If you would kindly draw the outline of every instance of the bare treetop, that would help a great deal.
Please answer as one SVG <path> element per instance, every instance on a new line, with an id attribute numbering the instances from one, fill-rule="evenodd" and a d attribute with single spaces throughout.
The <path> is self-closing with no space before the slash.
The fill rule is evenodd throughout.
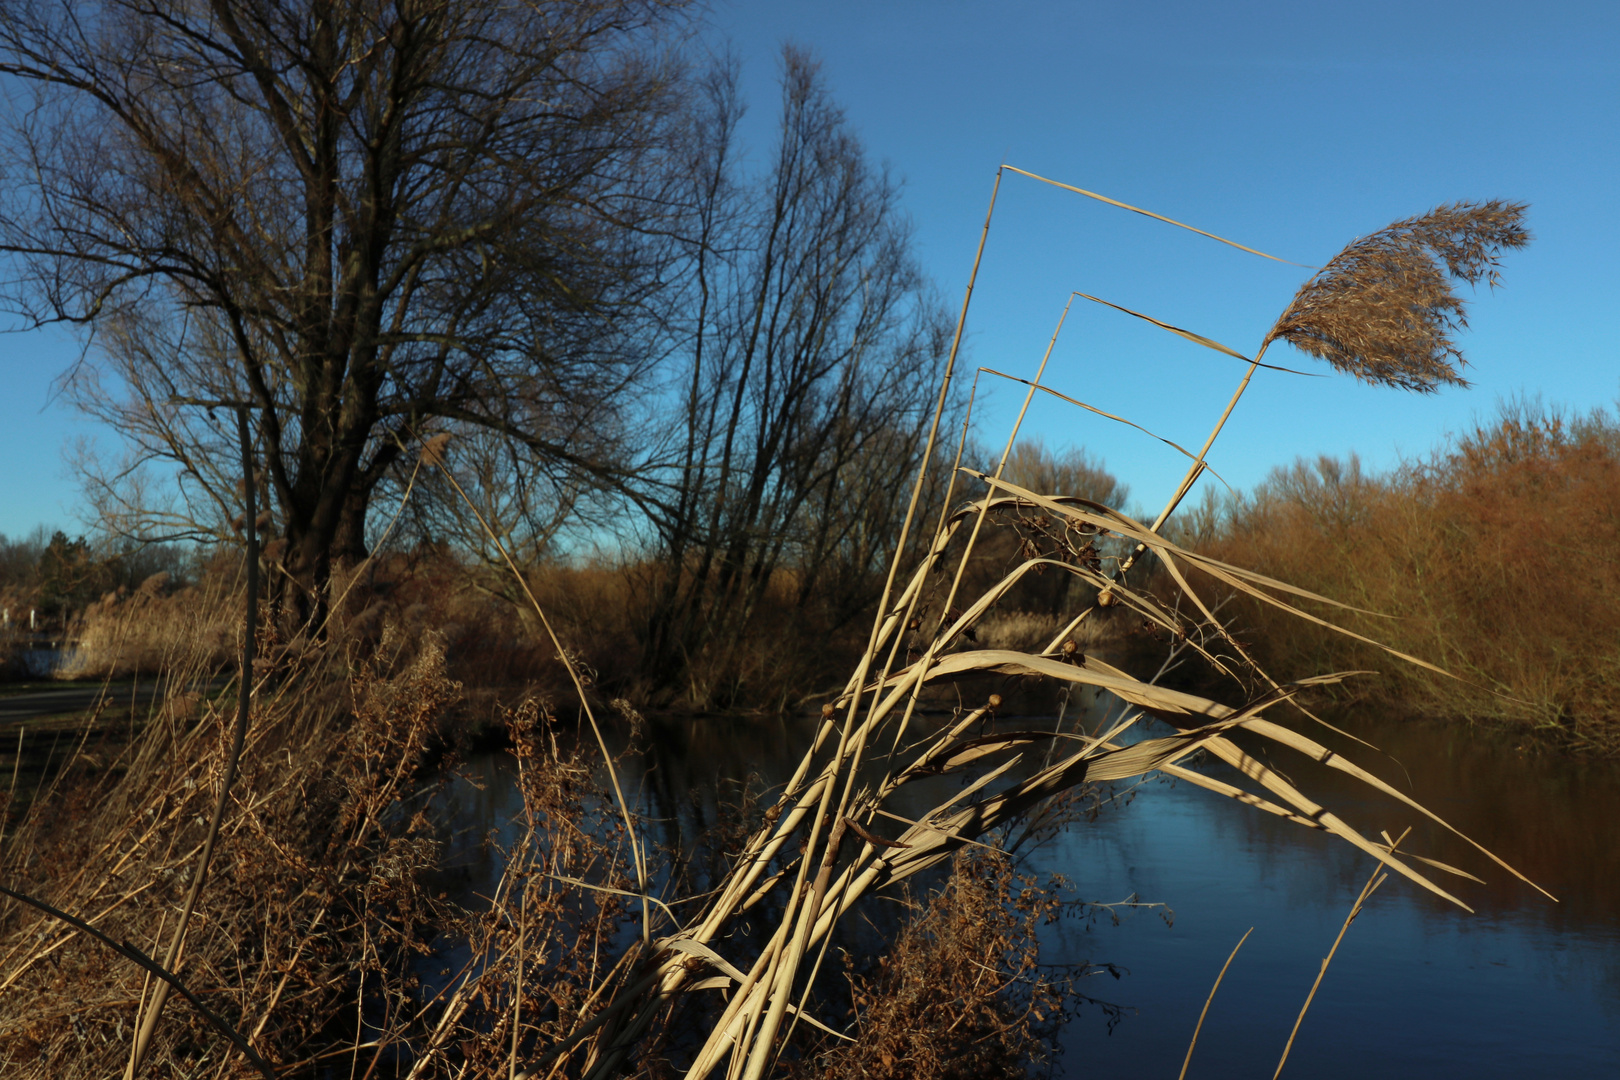
<path id="1" fill-rule="evenodd" d="M 622 0 L 587 3 L 504 3 L 113 0 L 99 4 L 9 2 L 0 13 L 0 70 L 32 98 L 19 100 L 1 152 L 0 247 L 14 257 L 3 297 L 26 324 L 63 321 L 91 326 L 97 347 L 73 386 L 80 401 L 131 435 L 140 457 L 177 466 L 186 502 L 165 522 L 175 532 L 228 521 L 234 475 L 227 479 L 232 424 L 194 406 L 236 401 L 251 406 L 291 574 L 311 585 L 324 581 L 328 558 L 363 551 L 367 502 L 413 432 L 434 420 L 501 432 L 556 468 L 606 469 L 613 435 L 614 391 L 636 373 L 625 320 L 658 277 L 647 229 L 664 209 L 647 164 L 663 150 L 680 80 L 655 32 L 676 5 Z M 151 509 L 112 481 L 101 492 L 115 510 Z"/>

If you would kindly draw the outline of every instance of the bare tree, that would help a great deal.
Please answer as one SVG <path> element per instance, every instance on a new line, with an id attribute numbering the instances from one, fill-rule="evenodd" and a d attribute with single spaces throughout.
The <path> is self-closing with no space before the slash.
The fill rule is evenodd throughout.
<path id="1" fill-rule="evenodd" d="M 884 171 L 872 166 L 806 53 L 784 49 L 779 136 L 763 176 L 742 175 L 735 135 L 741 113 L 734 67 L 717 67 L 705 85 L 707 107 L 696 111 L 685 178 L 690 215 L 678 318 L 670 322 L 680 361 L 667 437 L 638 494 L 656 535 L 660 574 L 654 582 L 643 668 L 657 686 L 683 686 L 695 705 L 726 699 L 738 691 L 723 664 L 773 587 L 802 609 L 827 593 L 822 586 L 836 578 L 833 625 L 846 621 L 874 598 L 874 572 L 889 558 L 899 526 L 948 339 L 949 323 L 911 257 L 909 227 L 897 208 L 897 186 Z M 700 678 L 693 675 L 705 655 L 716 662 Z"/>
<path id="2" fill-rule="evenodd" d="M 680 4 L 648 0 L 7 0 L 0 8 L 0 66 L 13 98 L 0 195 L 0 247 L 12 256 L 5 297 L 27 325 L 66 321 L 90 328 L 94 341 L 70 383 L 77 401 L 127 434 L 137 461 L 167 463 L 179 473 L 179 497 L 166 518 L 111 477 L 99 494 L 140 528 L 220 535 L 233 512 L 232 417 L 212 406 L 250 406 L 288 574 L 318 599 L 334 558 L 363 554 L 369 505 L 414 436 L 433 424 L 495 432 L 557 468 L 613 477 L 622 388 L 641 376 L 629 323 L 657 279 L 656 247 L 642 242 L 665 206 L 646 182 L 678 102 L 679 72 L 655 34 Z"/>

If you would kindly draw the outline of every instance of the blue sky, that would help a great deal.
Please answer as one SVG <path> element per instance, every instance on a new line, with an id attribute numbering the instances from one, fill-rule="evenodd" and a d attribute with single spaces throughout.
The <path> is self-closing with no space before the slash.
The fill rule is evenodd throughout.
<path id="1" fill-rule="evenodd" d="M 747 132 L 763 156 L 776 103 L 777 49 L 788 39 L 812 49 L 869 151 L 902 178 L 922 261 L 953 308 L 961 299 L 997 165 L 1004 162 L 1133 203 L 1299 263 L 1321 264 L 1353 238 L 1453 199 L 1527 200 L 1534 245 L 1506 258 L 1504 289 L 1476 296 L 1464 345 L 1473 388 L 1422 396 L 1365 387 L 1341 375 L 1313 379 L 1261 371 L 1210 458 L 1217 471 L 1240 488 L 1300 455 L 1359 453 L 1373 467 L 1423 453 L 1516 394 L 1584 411 L 1619 399 L 1620 215 L 1620 3 L 1182 3 L 716 2 L 708 13 L 710 41 L 728 40 L 742 61 L 752 110 Z M 1032 375 L 1070 290 L 1084 290 L 1251 352 L 1307 274 L 1013 175 L 1004 181 L 969 323 L 968 363 Z M 1093 304 L 1074 309 L 1046 379 L 1054 387 L 1184 444 L 1199 445 L 1242 374 L 1242 365 Z M 76 437 L 116 443 L 51 399 L 51 383 L 77 355 L 63 334 L 0 336 L 0 532 L 15 536 L 41 524 L 73 524 L 78 490 L 63 450 Z M 1183 471 L 1173 450 L 1050 399 L 1036 403 L 1026 430 L 1054 444 L 1083 443 L 1132 486 L 1134 501 L 1155 511 Z M 1002 439 L 1022 393 L 1004 385 L 988 398 L 981 433 Z M 1279 347 L 1267 359 L 1326 375 L 1326 367 Z"/>

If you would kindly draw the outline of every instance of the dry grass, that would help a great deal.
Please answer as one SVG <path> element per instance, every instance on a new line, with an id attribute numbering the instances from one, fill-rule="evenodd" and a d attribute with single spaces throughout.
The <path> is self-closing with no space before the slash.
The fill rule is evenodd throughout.
<path id="1" fill-rule="evenodd" d="M 1018 874 L 1011 859 L 994 852 L 975 851 L 957 856 L 947 882 L 923 902 L 910 902 L 910 920 L 872 970 L 862 973 L 852 957 L 845 957 L 853 988 L 851 1017 L 854 1040 L 813 1055 L 798 1073 L 814 1077 L 928 1080 L 1023 1077 L 1050 1066 L 1059 1032 L 1083 997 L 1075 991 L 1076 972 L 1041 966 L 1038 931 L 1063 914 L 1055 889 Z"/>
<path id="2" fill-rule="evenodd" d="M 328 644 L 272 641 L 220 855 L 181 975 L 283 1075 L 589 1077 L 717 1074 L 749 1080 L 812 1068 L 836 1075 L 1021 1075 L 1040 1060 L 1074 988 L 1039 973 L 1034 938 L 1057 900 L 1019 879 L 1005 855 L 1048 831 L 1085 787 L 1159 772 L 1345 841 L 1419 887 L 1461 904 L 1424 865 L 1318 804 L 1265 758 L 1296 753 L 1354 777 L 1421 816 L 1432 812 L 1285 723 L 1293 698 L 1339 680 L 1337 675 L 1274 682 L 1215 621 L 1207 582 L 1283 611 L 1322 598 L 1175 544 L 1157 530 L 1202 469 L 1208 442 L 1157 524 L 1149 527 L 1078 491 L 1043 491 L 1019 482 L 1016 425 L 993 468 L 947 471 L 974 496 L 925 521 L 920 500 L 947 455 L 938 439 L 949 373 L 897 549 L 917 558 L 893 565 L 863 648 L 823 711 L 813 745 L 769 803 L 744 805 L 702 872 L 659 858 L 596 725 L 592 674 L 567 632 L 590 625 L 589 605 L 553 622 L 545 605 L 565 593 L 514 569 L 511 587 L 530 605 L 548 664 L 558 660 L 597 739 L 609 782 L 601 786 L 540 704 L 506 715 L 525 803 L 488 909 L 461 912 L 423 888 L 438 839 L 422 803 L 439 719 L 458 692 L 440 642 L 416 630 L 470 599 L 418 596 L 374 563 L 352 610 L 341 602 Z M 0 859 L 0 873 L 116 937 L 145 945 L 160 938 L 184 884 L 226 752 L 224 716 L 203 701 L 198 714 L 155 722 L 114 770 L 35 802 Z M 24 906 L 0 908 L 0 1064 L 10 1076 L 105 1076 L 121 1069 L 143 980 L 95 943 Z M 1462 315 L 1446 293 L 1406 292 L 1433 347 L 1394 353 L 1332 329 L 1345 312 L 1385 310 L 1364 273 L 1329 269 L 1307 314 L 1352 362 L 1388 381 L 1438 379 L 1424 364 Z M 1130 618 L 1241 676 L 1242 699 L 1230 705 L 1137 678 L 1084 651 L 1088 622 Z M 830 954 L 840 924 L 879 889 L 950 874 L 875 970 L 853 972 L 854 1021 L 839 1031 L 819 995 L 840 965 Z M 1037 681 L 1110 693 L 1128 706 L 1109 731 L 1024 730 L 997 719 L 1000 686 Z M 1452 231 L 1435 215 L 1386 230 L 1385 247 L 1441 257 L 1457 277 L 1477 276 L 1514 234 L 1498 220 L 1462 208 Z M 246 1066 L 211 1029 L 177 1006 L 160 1028 L 150 1067 L 176 1076 L 234 1076 Z M 789 698 L 798 640 L 783 633 L 753 658 L 715 658 L 717 677 Z M 1133 552 L 1148 552 L 1182 590 L 1173 606 L 1122 578 Z M 1038 613 L 1021 599 L 1037 579 L 1065 583 L 1055 609 Z M 439 946 L 460 945 L 464 964 L 423 977 L 434 936 Z M 954 695 L 984 702 L 933 723 L 921 711 Z M 1172 733 L 1128 741 L 1147 716 L 1167 722 Z M 1253 753 L 1231 737 L 1240 729 L 1267 748 Z M 1185 338 L 1230 352 L 1207 339 L 1150 319 Z M 1195 753 L 1230 771 L 1187 767 Z"/>
<path id="3" fill-rule="evenodd" d="M 197 663 L 214 671 L 230 663 L 240 632 L 240 614 L 233 610 L 231 582 L 221 572 L 208 575 L 201 585 L 170 590 L 168 575 L 160 573 L 146 579 L 136 589 L 111 592 L 70 621 L 66 635 L 75 645 L 52 674 L 59 679 L 122 678 L 141 672 L 150 674 L 175 667 L 178 662 Z M 183 660 L 176 654 L 177 648 L 185 653 Z"/>
<path id="4" fill-rule="evenodd" d="M 1430 876 L 1319 804 L 1229 737 L 1237 728 L 1349 774 L 1422 815 L 1435 815 L 1303 733 L 1273 720 L 1297 694 L 1341 678 L 1323 675 L 1279 685 L 1215 621 L 1210 601 L 1188 578 L 1196 572 L 1259 602 L 1298 612 L 1269 590 L 1300 599 L 1321 599 L 1178 546 L 1157 531 L 1203 469 L 1203 458 L 1233 409 L 1229 404 L 1183 483 L 1151 528 L 1085 497 L 1031 490 L 1005 475 L 1018 439 L 1016 423 L 994 471 L 960 470 L 964 482 L 981 481 L 983 494 L 941 518 L 929 547 L 907 576 L 895 565 L 866 649 L 841 693 L 826 706 L 816 742 L 701 911 L 667 930 L 656 971 L 609 1006 L 628 1013 L 600 1037 L 585 1076 L 601 1080 L 630 1068 L 673 1004 L 698 991 L 723 988 L 729 995 L 686 1075 L 699 1080 L 720 1070 L 750 1080 L 771 1074 L 786 1057 L 825 959 L 833 928 L 871 890 L 936 867 L 1022 821 L 1039 822 L 1052 801 L 1086 784 L 1163 772 L 1309 828 L 1330 832 L 1421 887 L 1462 905 Z M 926 692 L 1020 676 L 1109 691 L 1132 708 L 1115 728 L 1095 738 L 1057 731 L 1008 731 L 992 722 L 998 696 L 935 730 L 919 729 L 917 710 Z M 1102 605 L 1147 621 L 1225 670 L 1237 664 L 1249 689 L 1235 707 L 1142 681 L 1076 649 L 1071 634 Z M 1026 578 L 1039 573 L 1071 577 L 1084 585 L 1057 633 L 1040 647 L 1022 651 L 982 648 L 976 630 Z M 1456 275 L 1475 275 L 1513 235 L 1490 215 L 1458 210 L 1459 222 L 1433 215 L 1387 229 L 1384 247 L 1437 251 Z M 1324 273 L 1314 311 L 1377 313 L 1386 298 L 1376 274 Z M 781 899 L 769 939 L 747 968 L 725 957 L 731 923 L 773 894 Z M 1419 351 L 1385 355 L 1386 338 L 1374 334 L 1340 344 L 1386 381 L 1428 379 Z M 980 590 L 970 574 L 981 537 L 1008 522 L 1024 540 L 1014 564 Z M 1395 291 L 1439 349 L 1460 313 L 1448 291 Z M 1169 607 L 1122 580 L 1132 552 L 1150 553 L 1180 587 L 1183 606 Z M 910 785 L 942 774 L 959 782 L 941 803 L 914 819 L 889 810 L 891 796 Z M 1123 733 L 1149 714 L 1170 723 L 1177 734 L 1126 744 Z M 1187 769 L 1181 762 L 1197 751 L 1232 768 L 1230 778 Z M 899 549 L 914 526 L 927 475 L 918 478 Z M 1241 355 L 1199 335 L 1141 316 L 1179 336 L 1233 355 Z M 1202 648 L 1207 639 L 1237 654 L 1224 664 Z M 938 417 L 923 461 L 934 463 Z M 1032 398 L 1045 372 L 1044 360 L 1028 389 Z M 1260 363 L 1255 357 L 1232 405 Z"/>
<path id="5" fill-rule="evenodd" d="M 561 1037 L 634 968 L 621 933 L 633 912 L 622 894 L 633 888 L 620 819 L 579 750 L 561 749 L 556 719 L 533 701 L 505 715 L 525 805 L 490 904 L 470 911 L 448 903 L 430 888 L 443 841 L 430 812 L 439 731 L 461 688 L 446 676 L 442 644 L 387 630 L 371 658 L 350 667 L 326 650 L 310 651 L 259 693 L 225 831 L 179 975 L 283 1075 L 450 1076 L 504 1072 L 515 1049 L 527 1055 Z M 228 742 L 222 710 L 190 697 L 190 713 L 173 702 L 110 770 L 69 769 L 7 838 L 0 873 L 9 886 L 71 912 L 111 936 L 154 954 L 189 881 Z M 106 1077 L 124 1070 L 139 1001 L 151 991 L 141 969 L 30 906 L 8 901 L 0 911 L 0 1072 L 9 1077 Z M 165 1012 L 141 1076 L 228 1077 L 242 1075 L 247 1063 L 182 1000 Z"/>
<path id="6" fill-rule="evenodd" d="M 410 883 L 434 858 L 431 836 L 393 821 L 424 759 L 438 711 L 451 687 L 432 648 L 392 672 L 383 658 L 361 670 L 348 688 L 311 682 L 312 671 L 260 696 L 233 807 L 179 974 L 271 1059 L 287 1063 L 321 1042 L 368 976 L 384 982 L 418 943 L 426 909 Z M 190 880 L 226 752 L 229 710 L 193 699 L 172 702 L 113 766 L 92 776 L 66 769 L 57 790 L 34 804 L 7 844 L 0 870 L 11 884 L 153 954 Z M 0 920 L 0 1058 L 9 1077 L 115 1076 L 125 1066 L 138 1002 L 150 989 L 140 970 L 34 909 L 8 901 Z M 160 1027 L 144 1075 L 235 1075 L 229 1047 L 181 1002 L 174 1002 Z"/>

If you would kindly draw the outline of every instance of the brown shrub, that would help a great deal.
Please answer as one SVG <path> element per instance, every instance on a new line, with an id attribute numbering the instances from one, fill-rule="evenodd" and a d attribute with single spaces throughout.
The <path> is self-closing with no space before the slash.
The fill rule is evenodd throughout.
<path id="1" fill-rule="evenodd" d="M 1270 607 L 1247 602 L 1236 605 L 1243 633 L 1276 678 L 1289 678 L 1326 670 L 1370 669 L 1383 678 L 1348 683 L 1349 690 L 1407 710 L 1526 726 L 1570 746 L 1592 750 L 1620 750 L 1620 518 L 1620 420 L 1603 411 L 1575 421 L 1520 404 L 1459 437 L 1449 449 L 1381 476 L 1367 475 L 1355 459 L 1298 462 L 1195 528 L 1189 540 L 1205 552 L 1388 618 L 1313 607 L 1319 614 L 1459 675 L 1461 681 L 1434 674 Z"/>
<path id="2" fill-rule="evenodd" d="M 913 917 L 870 973 L 851 972 L 856 1039 L 815 1057 L 810 1073 L 819 1077 L 924 1080 L 972 1080 L 976 1078 L 1021 1078 L 1048 1061 L 1056 1049 L 1056 1034 L 1077 999 L 1071 974 L 1055 974 L 1039 965 L 1038 927 L 1057 918 L 1062 906 L 1054 891 L 1017 874 L 1010 857 L 975 850 L 957 857 L 943 887 L 924 902 L 912 904 Z"/>

